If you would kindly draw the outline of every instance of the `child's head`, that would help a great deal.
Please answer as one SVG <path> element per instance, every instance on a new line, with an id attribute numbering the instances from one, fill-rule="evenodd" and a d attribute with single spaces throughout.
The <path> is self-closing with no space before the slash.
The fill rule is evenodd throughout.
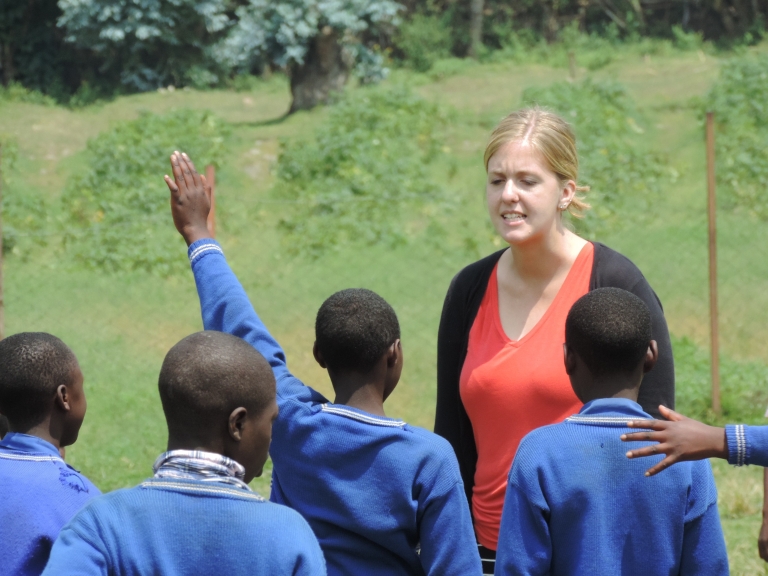
<path id="1" fill-rule="evenodd" d="M 27 332 L 9 336 L 0 342 L 0 412 L 8 419 L 10 431 L 39 435 L 58 443 L 60 447 L 71 445 L 76 441 L 86 410 L 86 400 L 83 388 L 83 376 L 74 353 L 57 337 L 41 332 Z"/>
<path id="2" fill-rule="evenodd" d="M 618 288 L 601 288 L 589 292 L 574 303 L 566 319 L 564 352 L 566 369 L 575 393 L 582 402 L 615 396 L 636 397 L 644 373 L 648 372 L 656 362 L 658 352 L 656 342 L 652 340 L 650 311 L 644 302 L 634 294 Z"/>
<path id="3" fill-rule="evenodd" d="M 347 289 L 334 293 L 321 305 L 316 318 L 316 339 L 314 349 L 315 358 L 322 367 L 327 368 L 335 389 L 340 375 L 347 373 L 366 375 L 375 371 L 380 372 L 383 398 L 388 397 L 399 381 L 402 365 L 402 351 L 400 343 L 400 329 L 397 317 L 391 306 L 377 294 L 367 289 Z"/>
<path id="4" fill-rule="evenodd" d="M 194 333 L 180 341 L 166 355 L 159 377 L 159 392 L 168 427 L 170 449 L 196 449 L 219 453 L 231 458 L 245 467 L 245 482 L 261 474 L 266 459 L 271 438 L 272 423 L 277 415 L 275 379 L 270 365 L 260 353 L 242 339 L 228 334 L 212 331 Z"/>

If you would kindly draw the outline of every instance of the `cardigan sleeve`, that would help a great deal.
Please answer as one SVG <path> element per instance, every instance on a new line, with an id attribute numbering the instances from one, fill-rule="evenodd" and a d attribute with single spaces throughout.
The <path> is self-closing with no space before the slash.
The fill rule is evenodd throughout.
<path id="1" fill-rule="evenodd" d="M 638 402 L 644 410 L 655 418 L 662 418 L 658 408 L 660 404 L 674 409 L 675 401 L 675 380 L 672 348 L 668 328 L 660 300 L 641 272 L 629 259 L 615 251 L 599 243 L 594 243 L 596 249 L 590 290 L 602 287 L 618 287 L 633 293 L 643 300 L 650 310 L 652 323 L 652 338 L 657 342 L 659 355 L 657 363 L 653 369 L 644 376 L 639 393 Z"/>
<path id="2" fill-rule="evenodd" d="M 463 300 L 459 273 L 451 282 L 444 303 L 438 332 L 437 369 L 437 396 L 434 432 L 448 441 L 454 449 L 458 462 L 467 497 L 467 501 L 471 503 L 471 499 L 477 455 L 472 427 L 461 400 L 459 389 L 459 379 L 466 351 L 466 339 L 464 323 L 466 312 Z"/>

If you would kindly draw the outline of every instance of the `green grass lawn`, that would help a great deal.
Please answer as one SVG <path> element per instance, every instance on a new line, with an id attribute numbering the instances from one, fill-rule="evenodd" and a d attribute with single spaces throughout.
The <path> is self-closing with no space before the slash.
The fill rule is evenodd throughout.
<path id="1" fill-rule="evenodd" d="M 518 105 L 523 89 L 566 79 L 564 67 L 498 63 L 461 65 L 457 74 L 440 79 L 397 70 L 389 82 L 408 83 L 425 97 L 455 109 L 445 140 L 455 172 L 437 166 L 435 179 L 459 206 L 443 223 L 450 232 L 476 238 L 476 248 L 454 249 L 427 242 L 395 247 L 349 244 L 316 260 L 287 256 L 274 222 L 286 210 L 302 210 L 267 201 L 280 139 L 308 135 L 326 116 L 322 109 L 279 120 L 290 104 L 287 82 L 277 75 L 248 93 L 228 91 L 155 93 L 132 96 L 79 110 L 0 101 L 0 132 L 15 136 L 20 156 L 8 190 L 55 203 L 68 176 L 83 167 L 86 140 L 122 120 L 135 118 L 143 110 L 164 111 L 176 108 L 210 109 L 234 125 L 231 152 L 218 174 L 219 239 L 257 309 L 286 350 L 290 368 L 307 383 L 330 395 L 328 379 L 311 358 L 314 315 L 322 300 L 335 290 L 352 286 L 370 287 L 391 302 L 401 319 L 406 362 L 401 384 L 387 403 L 388 414 L 431 429 L 434 415 L 436 334 L 443 296 L 451 278 L 463 265 L 497 248 L 485 214 L 482 151 L 492 124 Z M 132 485 L 150 474 L 152 461 L 163 450 L 166 434 L 155 382 L 164 354 L 180 338 L 202 327 L 191 273 L 165 279 L 141 273 L 104 274 L 75 267 L 54 234 L 40 247 L 25 242 L 5 263 L 6 331 L 45 330 L 62 337 L 77 353 L 85 375 L 89 409 L 78 443 L 68 450 L 67 458 L 106 491 Z M 591 76 L 615 79 L 625 85 L 648 121 L 640 140 L 664 155 L 675 172 L 646 215 L 627 215 L 627 224 L 599 239 L 630 257 L 642 269 L 661 298 L 675 340 L 680 398 L 706 393 L 708 328 L 706 196 L 703 130 L 691 99 L 705 94 L 728 55 L 714 56 L 696 52 L 644 56 L 628 51 Z M 755 220 L 722 211 L 719 216 L 720 284 L 725 396 L 751 394 L 748 400 L 725 416 L 759 423 L 768 401 L 768 289 L 768 227 Z M 734 469 L 715 462 L 723 521 L 734 575 L 766 572 L 756 553 L 762 494 L 761 469 Z M 166 249 L 185 257 L 185 245 L 180 238 Z M 264 494 L 268 493 L 268 472 L 253 485 Z"/>

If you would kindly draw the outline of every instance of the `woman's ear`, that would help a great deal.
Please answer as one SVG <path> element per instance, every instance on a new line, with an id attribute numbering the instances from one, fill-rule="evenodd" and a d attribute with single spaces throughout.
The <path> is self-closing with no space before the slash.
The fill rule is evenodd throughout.
<path id="1" fill-rule="evenodd" d="M 567 180 L 562 186 L 561 192 L 561 196 L 558 203 L 559 206 L 568 206 L 572 202 L 575 197 L 576 193 L 576 183 L 572 180 Z"/>
<path id="2" fill-rule="evenodd" d="M 247 409 L 243 407 L 238 407 L 230 414 L 228 422 L 228 431 L 230 438 L 236 442 L 240 442 L 243 435 L 243 430 L 247 416 Z"/>

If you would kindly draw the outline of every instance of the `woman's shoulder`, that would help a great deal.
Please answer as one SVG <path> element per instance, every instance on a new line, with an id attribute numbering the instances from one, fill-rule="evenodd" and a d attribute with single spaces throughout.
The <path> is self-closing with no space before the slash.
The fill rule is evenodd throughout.
<path id="1" fill-rule="evenodd" d="M 605 287 L 617 287 L 631 291 L 639 282 L 648 283 L 640 270 L 630 259 L 619 252 L 599 242 L 593 242 L 594 250 L 594 259 L 590 289 Z"/>
<path id="2" fill-rule="evenodd" d="M 476 282 L 480 282 L 484 279 L 487 281 L 494 267 L 507 248 L 504 248 L 466 266 L 459 271 L 454 277 L 451 284 L 454 285 L 470 286 Z"/>

